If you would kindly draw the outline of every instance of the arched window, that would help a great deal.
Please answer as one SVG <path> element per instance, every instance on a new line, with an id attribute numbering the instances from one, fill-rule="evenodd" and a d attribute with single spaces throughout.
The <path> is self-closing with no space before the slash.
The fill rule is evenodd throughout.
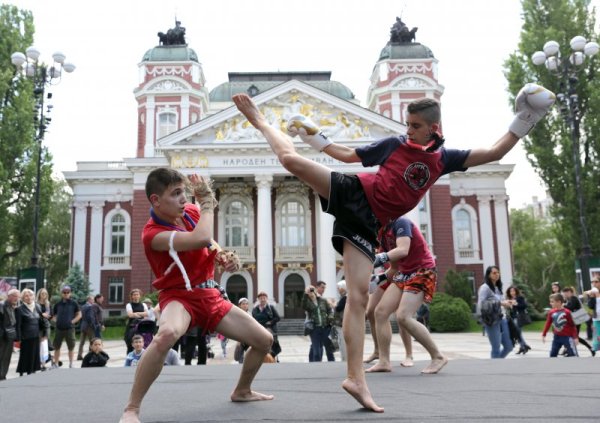
<path id="1" fill-rule="evenodd" d="M 234 200 L 227 206 L 225 214 L 225 245 L 229 247 L 249 246 L 248 234 L 249 222 L 249 211 L 247 206 L 242 201 Z"/>
<path id="2" fill-rule="evenodd" d="M 173 132 L 177 131 L 177 117 L 176 113 L 170 112 L 167 112 L 159 114 L 158 134 L 157 138 L 161 138 L 168 135 Z"/>
<path id="3" fill-rule="evenodd" d="M 456 263 L 466 264 L 469 263 L 480 263 L 480 252 L 478 230 L 477 214 L 474 208 L 464 202 L 455 206 L 452 211 L 452 219 L 455 257 Z"/>
<path id="4" fill-rule="evenodd" d="M 112 217 L 111 222 L 111 248 L 110 255 L 125 255 L 126 224 L 125 219 L 122 214 L 117 214 Z"/>
<path id="5" fill-rule="evenodd" d="M 455 219 L 455 229 L 457 237 L 457 245 L 459 249 L 472 249 L 473 245 L 472 238 L 471 219 L 469 214 L 466 210 L 462 209 L 457 211 Z"/>
<path id="6" fill-rule="evenodd" d="M 281 246 L 302 246 L 306 245 L 305 234 L 305 210 L 303 205 L 296 201 L 288 201 L 282 206 L 281 213 Z"/>

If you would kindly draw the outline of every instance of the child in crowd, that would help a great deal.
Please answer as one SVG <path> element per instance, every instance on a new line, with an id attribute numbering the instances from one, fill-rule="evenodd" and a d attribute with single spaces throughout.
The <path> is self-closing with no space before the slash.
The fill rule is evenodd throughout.
<path id="1" fill-rule="evenodd" d="M 125 367 L 136 367 L 142 356 L 145 351 L 144 346 L 144 340 L 142 336 L 138 334 L 133 336 L 132 341 L 133 350 L 127 356 L 125 362 Z"/>
<path id="2" fill-rule="evenodd" d="M 576 345 L 578 342 L 578 337 L 575 323 L 574 322 L 570 310 L 564 308 L 564 299 L 561 293 L 550 294 L 550 304 L 552 308 L 548 313 L 546 323 L 543 330 L 542 336 L 542 340 L 545 344 L 545 337 L 551 325 L 553 326 L 553 330 L 554 336 L 550 353 L 550 357 L 557 357 L 560 347 L 564 346 L 567 352 L 567 357 L 578 356 Z"/>
<path id="3" fill-rule="evenodd" d="M 101 338 L 94 338 L 91 340 L 90 351 L 84 356 L 81 367 L 83 368 L 92 367 L 105 367 L 110 357 L 109 357 L 107 353 L 103 351 L 103 344 Z"/>

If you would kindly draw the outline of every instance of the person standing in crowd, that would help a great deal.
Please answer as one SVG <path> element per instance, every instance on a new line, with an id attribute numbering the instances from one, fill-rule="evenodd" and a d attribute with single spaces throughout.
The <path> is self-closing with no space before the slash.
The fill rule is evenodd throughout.
<path id="1" fill-rule="evenodd" d="M 514 346 L 511 339 L 507 318 L 502 309 L 509 309 L 516 304 L 516 300 L 504 300 L 502 292 L 502 283 L 500 275 L 500 269 L 496 266 L 489 266 L 486 270 L 483 283 L 480 287 L 478 291 L 477 314 L 482 316 L 483 324 L 491 346 L 491 358 L 504 358 L 513 350 Z M 497 304 L 493 308 L 494 315 L 487 319 L 483 319 L 482 313 L 488 307 L 483 303 Z"/>
<path id="2" fill-rule="evenodd" d="M 15 310 L 17 334 L 17 338 L 20 342 L 20 348 L 19 359 L 16 371 L 21 377 L 24 374 L 31 374 L 41 369 L 40 362 L 40 338 L 46 335 L 46 328 L 39 330 L 42 326 L 43 322 L 41 314 L 41 310 L 34 301 L 35 293 L 26 287 L 21 293 L 22 304 Z"/>
<path id="3" fill-rule="evenodd" d="M 311 344 L 311 352 L 309 355 L 309 362 L 321 362 L 325 345 L 329 341 L 330 328 L 333 321 L 333 309 L 327 300 L 320 295 L 315 287 L 309 286 L 306 290 L 302 298 L 301 303 L 302 308 L 308 313 L 309 317 L 314 323 L 314 329 L 310 332 Z M 333 354 L 327 357 L 329 361 L 335 361 Z M 317 285 L 322 282 L 325 282 L 319 281 Z"/>
<path id="4" fill-rule="evenodd" d="M 60 354 L 60 350 L 64 339 L 68 346 L 69 368 L 73 367 L 74 352 L 75 344 L 75 326 L 82 316 L 79 305 L 75 301 L 71 299 L 71 287 L 67 285 L 62 287 L 61 292 L 61 300 L 53 306 L 52 318 L 56 323 L 56 327 L 55 336 L 53 344 L 54 348 L 54 354 L 52 368 L 59 368 Z"/>
<path id="5" fill-rule="evenodd" d="M 185 365 L 191 365 L 197 346 L 197 365 L 207 365 L 207 355 L 208 351 L 207 346 L 206 336 L 203 329 L 199 327 L 191 327 L 185 335 L 185 342 L 183 346 L 183 353 Z"/>
<path id="6" fill-rule="evenodd" d="M 342 280 L 337 283 L 337 288 L 340 298 L 336 304 L 334 310 L 334 326 L 336 331 L 338 335 L 339 349 L 342 361 L 346 361 L 347 356 L 346 353 L 346 346 L 343 335 L 343 317 L 347 299 L 346 283 L 345 280 Z"/>
<path id="7" fill-rule="evenodd" d="M 380 237 L 382 245 L 387 252 L 377 253 L 374 265 L 377 266 L 389 262 L 390 266 L 385 275 L 391 283 L 383 295 L 375 310 L 375 317 L 379 350 L 379 362 L 365 371 L 370 372 L 392 372 L 392 367 L 390 357 L 390 349 L 392 333 L 389 323 L 389 316 L 395 312 L 400 329 L 405 336 L 414 338 L 429 352 L 431 359 L 431 363 L 421 371 L 425 374 L 436 374 L 447 364 L 448 360 L 439 350 L 426 327 L 414 319 L 414 315 L 422 303 L 431 303 L 437 283 L 436 263 L 420 230 L 408 219 L 403 216 L 383 227 Z M 407 344 L 411 344 L 411 340 L 405 341 L 405 349 Z M 412 348 L 410 360 L 412 366 Z"/>
<path id="8" fill-rule="evenodd" d="M 561 293 L 561 287 L 560 282 L 556 281 L 555 281 L 551 283 L 551 294 L 560 293 Z"/>
<path id="9" fill-rule="evenodd" d="M 242 364 L 244 359 L 244 355 L 247 348 L 247 346 L 240 342 L 237 342 L 234 351 L 234 358 L 238 363 Z M 243 310 L 244 312 L 249 313 L 249 302 L 247 298 L 243 297 L 239 299 L 238 304 L 239 308 Z"/>
<path id="10" fill-rule="evenodd" d="M 90 351 L 84 356 L 81 367 L 83 368 L 96 367 L 105 367 L 107 363 L 110 358 L 108 354 L 103 351 L 103 346 L 102 339 L 96 337 L 91 340 L 90 347 Z"/>
<path id="11" fill-rule="evenodd" d="M 21 294 L 18 289 L 12 289 L 8 290 L 6 300 L 0 303 L 0 381 L 5 380 L 7 375 L 13 351 L 13 343 L 17 338 L 17 334 L 15 309 L 18 307 Z"/>
<path id="12" fill-rule="evenodd" d="M 40 339 L 40 369 L 45 372 L 46 369 L 46 364 L 50 359 L 49 343 L 51 327 L 50 323 L 51 315 L 51 306 L 48 292 L 44 287 L 38 290 L 36 297 L 36 302 L 40 309 L 45 328 L 47 328 L 44 335 Z"/>
<path id="13" fill-rule="evenodd" d="M 545 325 L 542 334 L 542 340 L 545 344 L 545 338 L 547 333 L 551 326 L 553 331 L 554 336 L 550 352 L 550 357 L 557 357 L 561 346 L 565 347 L 567 352 L 567 357 L 578 357 L 576 345 L 578 341 L 578 337 L 576 327 L 572 318 L 570 311 L 564 307 L 564 297 L 559 293 L 549 295 L 551 309 L 548 313 Z"/>
<path id="14" fill-rule="evenodd" d="M 573 313 L 574 312 L 581 309 L 582 305 L 579 299 L 575 294 L 575 288 L 569 286 L 562 289 L 562 294 L 565 301 L 564 307 Z M 590 352 L 593 357 L 596 353 L 590 344 L 583 338 L 579 336 L 581 324 L 577 324 L 576 327 L 578 338 L 578 342 L 586 347 Z"/>
<path id="15" fill-rule="evenodd" d="M 147 315 L 146 319 L 156 322 L 158 321 L 157 316 L 158 314 L 154 306 L 153 301 L 149 298 L 145 298 L 142 302 L 146 305 L 147 311 Z"/>
<path id="16" fill-rule="evenodd" d="M 596 276 L 591 280 L 592 288 L 589 290 L 584 292 L 584 298 L 588 297 L 588 305 L 593 305 L 592 310 L 593 314 L 592 316 L 594 332 L 592 345 L 593 351 L 597 352 L 600 351 L 600 279 Z"/>
<path id="17" fill-rule="evenodd" d="M 514 323 L 514 327 L 518 329 L 519 343 L 520 347 L 516 354 L 526 354 L 531 348 L 526 342 L 523 335 L 522 327 L 520 323 L 522 320 L 518 318 L 521 315 L 527 314 L 527 303 L 525 299 L 521 294 L 521 292 L 518 287 L 511 285 L 506 292 L 506 299 L 510 301 L 513 300 L 517 302 L 509 310 L 508 308 L 507 313 Z"/>
<path id="18" fill-rule="evenodd" d="M 407 134 L 387 137 L 369 145 L 352 148 L 331 142 L 309 118 L 300 115 L 288 118 L 286 129 L 291 135 L 299 135 L 303 142 L 335 159 L 345 163 L 361 163 L 365 166 L 379 166 L 376 172 L 360 173 L 354 176 L 339 173 L 298 153 L 292 140 L 265 117 L 249 95 L 243 93 L 235 94 L 232 99 L 237 108 L 264 137 L 284 168 L 310 186 L 320 197 L 323 210 L 335 216 L 332 242 L 337 252 L 343 256 L 343 267 L 348 289 L 348 297 L 344 335 L 348 349 L 347 376 L 341 387 L 364 407 L 375 412 L 385 412 L 375 402 L 368 388 L 363 366 L 365 318 L 369 277 L 372 273 L 378 229 L 413 209 L 436 181 L 443 175 L 501 159 L 548 113 L 556 98 L 553 93 L 535 84 L 526 84 L 515 97 L 516 114 L 507 131 L 491 147 L 468 150 L 453 150 L 443 148 L 444 139 L 441 133 L 441 107 L 439 102 L 432 98 L 415 99 L 407 105 L 406 116 Z M 547 101 L 541 106 L 532 106 L 528 101 L 528 95 L 542 95 Z"/>
<path id="19" fill-rule="evenodd" d="M 103 306 L 104 296 L 101 294 L 96 294 L 94 298 L 94 302 L 92 305 L 92 326 L 95 338 L 101 338 L 102 332 L 105 330 L 103 312 Z"/>
<path id="20" fill-rule="evenodd" d="M 128 354 L 133 351 L 133 347 L 131 341 L 135 332 L 136 324 L 148 316 L 148 310 L 146 304 L 141 302 L 141 290 L 136 288 L 130 291 L 130 301 L 126 306 L 126 313 L 128 317 L 124 338 L 126 345 Z"/>
<path id="21" fill-rule="evenodd" d="M 78 352 L 77 356 L 77 360 L 79 361 L 83 360 L 83 353 L 86 340 L 90 342 L 91 347 L 91 339 L 95 337 L 94 330 L 94 318 L 93 313 L 94 295 L 88 295 L 85 303 L 81 307 L 81 311 L 82 317 L 80 323 L 80 336 Z"/>
<path id="22" fill-rule="evenodd" d="M 268 303 L 268 293 L 262 291 L 257 294 L 258 303 L 252 310 L 252 316 L 256 321 L 273 335 L 273 341 L 270 352 L 270 354 L 275 360 L 281 349 L 278 339 L 278 333 L 277 324 L 280 320 L 280 317 L 275 307 Z"/>

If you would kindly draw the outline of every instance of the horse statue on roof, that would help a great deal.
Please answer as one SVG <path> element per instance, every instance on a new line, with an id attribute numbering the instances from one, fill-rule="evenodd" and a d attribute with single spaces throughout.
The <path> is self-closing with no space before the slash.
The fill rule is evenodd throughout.
<path id="1" fill-rule="evenodd" d="M 172 45 L 186 45 L 185 38 L 185 27 L 182 27 L 180 21 L 175 21 L 175 28 L 169 29 L 166 33 L 160 32 L 157 33 L 159 40 L 159 45 L 167 46 Z"/>
<path id="2" fill-rule="evenodd" d="M 417 27 L 413 27 L 410 31 L 407 25 L 398 17 L 396 17 L 396 21 L 390 30 L 390 43 L 411 43 L 416 39 L 415 35 L 418 29 Z"/>

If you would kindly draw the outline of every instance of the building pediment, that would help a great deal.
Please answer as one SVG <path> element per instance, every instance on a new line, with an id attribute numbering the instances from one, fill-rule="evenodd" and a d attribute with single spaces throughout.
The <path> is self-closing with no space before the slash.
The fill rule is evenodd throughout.
<path id="1" fill-rule="evenodd" d="M 339 98 L 297 80 L 291 80 L 253 98 L 256 103 L 271 124 L 284 131 L 287 119 L 296 114 L 302 114 L 308 116 L 318 124 L 326 135 L 336 142 L 343 143 L 368 143 L 380 138 L 394 134 L 405 133 L 404 125 L 361 107 L 351 102 Z M 189 126 L 158 140 L 156 151 L 168 156 L 170 151 L 185 149 L 221 150 L 240 147 L 266 151 L 269 147 L 262 135 L 254 128 L 236 108 L 232 106 Z M 293 141 L 302 145 L 298 138 Z"/>

